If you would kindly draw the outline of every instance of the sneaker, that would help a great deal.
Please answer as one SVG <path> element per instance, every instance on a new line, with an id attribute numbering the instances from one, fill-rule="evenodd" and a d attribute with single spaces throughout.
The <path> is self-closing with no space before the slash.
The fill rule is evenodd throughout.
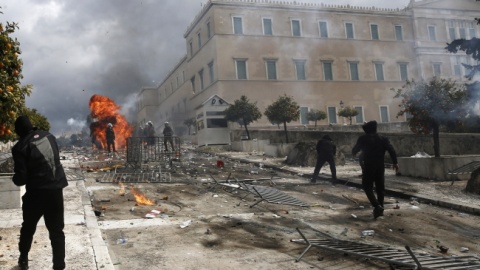
<path id="1" fill-rule="evenodd" d="M 25 270 L 29 269 L 28 263 L 28 259 L 21 257 L 20 257 L 18 261 L 18 266 L 20 269 L 21 270 Z"/>
<path id="2" fill-rule="evenodd" d="M 376 219 L 381 216 L 384 216 L 384 208 L 380 206 L 378 206 L 374 208 L 373 213 L 374 219 Z"/>

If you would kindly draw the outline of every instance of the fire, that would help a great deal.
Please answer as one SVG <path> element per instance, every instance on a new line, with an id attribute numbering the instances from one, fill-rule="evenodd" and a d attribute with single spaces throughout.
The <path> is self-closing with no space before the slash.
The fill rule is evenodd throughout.
<path id="1" fill-rule="evenodd" d="M 120 191 L 119 192 L 120 196 L 124 196 L 126 192 L 125 191 L 125 187 L 123 183 L 121 182 L 119 182 L 120 187 Z"/>
<path id="2" fill-rule="evenodd" d="M 146 205 L 150 206 L 155 205 L 155 202 L 149 199 L 144 195 L 133 187 L 131 188 L 131 192 L 134 196 L 137 203 L 137 205 Z"/>
<path id="3" fill-rule="evenodd" d="M 106 128 L 108 123 L 112 123 L 115 134 L 115 143 L 116 149 L 126 148 L 126 139 L 132 135 L 132 129 L 126 120 L 126 118 L 118 112 L 121 107 L 116 105 L 114 101 L 107 97 L 99 95 L 94 95 L 90 98 L 89 106 L 92 118 L 91 131 L 93 136 L 101 143 L 103 148 L 106 148 Z"/>

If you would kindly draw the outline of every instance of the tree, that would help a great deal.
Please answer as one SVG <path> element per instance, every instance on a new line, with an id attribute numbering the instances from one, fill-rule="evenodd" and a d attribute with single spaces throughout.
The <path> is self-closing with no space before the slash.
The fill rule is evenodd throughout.
<path id="1" fill-rule="evenodd" d="M 409 128 L 416 134 L 432 134 L 433 136 L 435 157 L 440 157 L 439 132 L 440 125 L 452 125 L 460 124 L 467 114 L 464 108 L 466 101 L 466 94 L 465 85 L 460 85 L 450 79 L 442 79 L 435 77 L 429 82 L 424 82 L 417 84 L 413 81 L 407 81 L 406 85 L 396 91 L 395 98 L 403 98 L 399 105 L 400 109 L 396 117 L 402 116 L 407 113 L 412 117 L 408 119 Z"/>
<path id="2" fill-rule="evenodd" d="M 287 128 L 286 124 L 292 121 L 296 121 L 299 119 L 300 113 L 299 109 L 300 107 L 293 99 L 292 97 L 284 95 L 279 97 L 276 101 L 266 108 L 264 114 L 266 115 L 270 122 L 275 123 L 283 123 L 286 139 L 286 143 L 289 143 L 288 137 Z"/>
<path id="3" fill-rule="evenodd" d="M 350 123 L 351 126 L 352 124 L 352 118 L 358 115 L 358 111 L 355 109 L 349 106 L 347 106 L 339 111 L 338 114 L 339 116 L 348 118 Z"/>
<path id="4" fill-rule="evenodd" d="M 187 119 L 182 123 L 187 126 L 188 130 L 188 135 L 192 134 L 191 133 L 190 130 L 191 132 L 191 127 L 196 125 L 196 118 L 194 117 Z"/>
<path id="5" fill-rule="evenodd" d="M 25 97 L 31 94 L 31 85 L 21 86 L 20 81 L 23 77 L 22 74 L 22 61 L 17 57 L 21 54 L 20 45 L 16 38 L 14 40 L 11 36 L 18 27 L 16 23 L 7 22 L 5 26 L 0 22 L 0 141 L 5 142 L 15 140 L 16 137 L 12 131 L 13 131 L 14 122 L 19 114 L 20 110 L 25 106 Z"/>
<path id="6" fill-rule="evenodd" d="M 250 140 L 250 136 L 248 128 L 249 124 L 260 119 L 262 115 L 257 106 L 257 102 L 251 103 L 245 95 L 242 95 L 239 100 L 235 100 L 233 105 L 225 110 L 225 119 L 228 121 L 241 123 L 244 127 L 247 135 L 247 140 Z"/>
<path id="7" fill-rule="evenodd" d="M 317 126 L 317 121 L 319 121 L 325 119 L 326 119 L 327 115 L 326 112 L 320 110 L 312 109 L 307 114 L 307 120 L 310 121 L 314 121 L 315 123 L 315 129 Z"/>

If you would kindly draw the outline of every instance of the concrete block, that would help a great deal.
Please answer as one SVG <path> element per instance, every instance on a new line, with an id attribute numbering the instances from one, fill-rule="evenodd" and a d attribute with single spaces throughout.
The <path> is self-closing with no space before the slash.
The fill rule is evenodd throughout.
<path id="1" fill-rule="evenodd" d="M 0 176 L 0 209 L 12 209 L 21 208 L 22 204 L 21 198 L 25 192 L 25 186 L 20 187 L 16 186 L 12 181 L 12 176 Z"/>

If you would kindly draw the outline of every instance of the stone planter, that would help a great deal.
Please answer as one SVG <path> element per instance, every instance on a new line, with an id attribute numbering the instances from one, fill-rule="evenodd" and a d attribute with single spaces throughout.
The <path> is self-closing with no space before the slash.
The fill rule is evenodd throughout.
<path id="1" fill-rule="evenodd" d="M 21 208 L 22 202 L 21 198 L 25 192 L 25 186 L 19 187 L 15 185 L 12 181 L 12 175 L 6 175 L 4 174 L 0 176 L 0 209 L 12 209 Z"/>
<path id="2" fill-rule="evenodd" d="M 470 173 L 466 174 L 450 175 L 448 173 L 456 169 L 473 161 L 480 161 L 480 155 L 467 155 L 465 156 L 441 156 L 440 158 L 430 157 L 425 158 L 405 157 L 399 157 L 398 162 L 400 169 L 400 173 L 403 175 L 434 180 L 441 181 L 466 180 L 470 179 Z"/>

